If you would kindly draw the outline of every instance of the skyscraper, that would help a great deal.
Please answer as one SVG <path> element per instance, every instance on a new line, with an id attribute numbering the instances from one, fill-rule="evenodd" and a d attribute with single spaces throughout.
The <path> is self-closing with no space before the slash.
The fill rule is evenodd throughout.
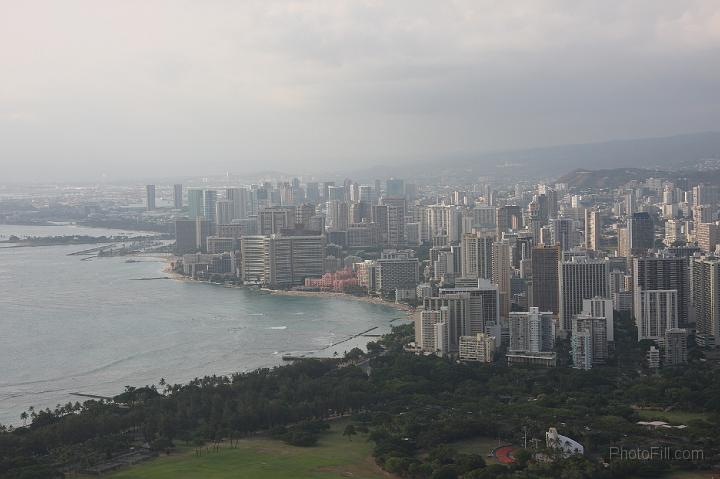
<path id="1" fill-rule="evenodd" d="M 633 289 L 635 295 L 644 290 L 675 290 L 677 294 L 677 318 L 680 327 L 686 327 L 689 320 L 690 286 L 688 259 L 667 254 L 658 254 L 651 256 L 633 258 Z M 635 316 L 639 318 L 639 311 L 635 310 Z"/>
<path id="2" fill-rule="evenodd" d="M 712 255 L 707 257 L 693 258 L 691 263 L 692 267 L 692 306 L 694 310 L 696 322 L 696 340 L 699 345 L 705 347 L 715 347 L 720 337 L 720 260 Z"/>
<path id="3" fill-rule="evenodd" d="M 216 214 L 217 192 L 213 190 L 204 190 L 203 195 L 203 215 L 208 221 L 212 223 L 216 223 Z"/>
<path id="4" fill-rule="evenodd" d="M 146 185 L 146 206 L 148 211 L 153 211 L 156 207 L 156 196 L 155 185 Z"/>
<path id="5" fill-rule="evenodd" d="M 677 302 L 677 290 L 635 290 L 634 295 L 635 300 L 634 311 L 638 332 L 638 341 L 647 339 L 659 342 L 664 338 L 665 334 L 668 329 L 673 329 L 678 327 Z"/>
<path id="6" fill-rule="evenodd" d="M 234 205 L 233 201 L 227 200 L 219 200 L 216 204 L 216 210 L 215 217 L 217 224 L 226 225 L 232 223 L 234 216 Z"/>
<path id="7" fill-rule="evenodd" d="M 553 244 L 559 244 L 562 251 L 567 251 L 573 248 L 576 244 L 576 238 L 574 222 L 571 218 L 558 218 L 550 220 L 550 224 Z"/>
<path id="8" fill-rule="evenodd" d="M 654 223 L 649 213 L 645 212 L 638 212 L 633 214 L 628 220 L 628 236 L 630 251 L 632 255 L 644 255 L 650 249 L 654 248 Z"/>
<path id="9" fill-rule="evenodd" d="M 192 189 L 188 189 L 188 211 L 190 218 L 195 218 L 204 216 L 204 190 L 195 188 L 190 188 Z"/>
<path id="10" fill-rule="evenodd" d="M 499 291 L 500 303 L 500 317 L 507 318 L 511 309 L 512 292 L 511 287 L 511 277 L 512 273 L 511 266 L 511 252 L 510 243 L 504 242 L 493 242 L 492 255 L 492 282 L 497 285 Z"/>
<path id="11" fill-rule="evenodd" d="M 571 320 L 573 316 L 581 312 L 583 308 L 583 300 L 593 298 L 597 296 L 604 298 L 609 298 L 609 263 L 604 260 L 593 260 L 586 257 L 574 257 L 569 261 L 562 261 L 559 270 L 559 295 L 560 299 L 559 308 L 559 325 L 561 330 L 567 332 L 571 330 Z"/>
<path id="12" fill-rule="evenodd" d="M 585 209 L 585 248 L 590 250 L 597 251 L 600 245 L 601 231 L 602 226 L 599 211 L 592 209 Z"/>
<path id="13" fill-rule="evenodd" d="M 232 202 L 233 206 L 232 211 L 232 216 L 231 220 L 238 219 L 244 219 L 248 217 L 248 202 L 249 196 L 246 188 L 226 188 L 226 199 Z"/>
<path id="14" fill-rule="evenodd" d="M 399 197 L 404 197 L 405 193 L 405 187 L 404 180 L 400 179 L 388 179 L 386 182 L 386 188 L 385 192 L 386 196 Z"/>
<path id="15" fill-rule="evenodd" d="M 539 353 L 537 352 L 552 352 L 554 347 L 555 334 L 554 327 L 554 321 L 550 312 L 541 312 L 537 307 L 531 307 L 528 312 L 514 312 L 510 313 L 509 321 L 510 341 L 508 350 L 512 352 Z"/>
<path id="16" fill-rule="evenodd" d="M 174 188 L 173 193 L 174 191 L 174 208 L 177 209 L 182 209 L 183 207 L 183 185 L 181 184 L 175 184 L 173 188 Z"/>
<path id="17" fill-rule="evenodd" d="M 463 235 L 461 247 L 462 267 L 462 276 L 465 278 L 479 278 L 492 279 L 492 245 L 495 239 L 490 236 L 481 236 L 476 234 L 468 233 Z"/>
<path id="18" fill-rule="evenodd" d="M 531 264 L 532 288 L 532 306 L 538 307 L 542 311 L 549 311 L 556 315 L 559 313 L 559 274 L 558 270 L 561 257 L 560 245 L 548 246 L 541 245 L 532 248 Z"/>

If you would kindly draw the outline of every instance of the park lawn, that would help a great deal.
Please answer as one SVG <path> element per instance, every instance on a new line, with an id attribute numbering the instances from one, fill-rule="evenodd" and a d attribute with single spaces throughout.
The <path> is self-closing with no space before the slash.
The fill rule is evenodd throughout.
<path id="1" fill-rule="evenodd" d="M 498 440 L 484 437 L 474 438 L 453 442 L 448 445 L 462 454 L 476 454 L 481 455 L 487 464 L 497 464 L 496 459 L 487 456 L 492 450 L 498 447 Z M 500 446 L 507 444 L 506 442 L 501 442 Z"/>
<path id="2" fill-rule="evenodd" d="M 667 422 L 673 425 L 687 424 L 688 422 L 707 419 L 705 413 L 697 413 L 685 411 L 664 411 L 660 409 L 642 409 L 640 410 L 636 410 L 641 419 L 645 421 L 659 420 Z"/>
<path id="3" fill-rule="evenodd" d="M 299 479 L 353 477 L 359 479 L 376 479 L 393 477 L 381 471 L 372 457 L 372 445 L 365 434 L 359 434 L 350 439 L 341 435 L 348 421 L 334 421 L 330 431 L 322 435 L 318 446 L 305 448 L 290 446 L 283 442 L 263 437 L 240 440 L 237 448 L 230 448 L 229 443 L 222 446 L 218 452 L 203 453 L 201 457 L 195 456 L 195 448 L 186 448 L 168 456 L 162 455 L 156 459 L 104 476 L 114 479 L 227 479 L 263 479 L 290 478 Z"/>

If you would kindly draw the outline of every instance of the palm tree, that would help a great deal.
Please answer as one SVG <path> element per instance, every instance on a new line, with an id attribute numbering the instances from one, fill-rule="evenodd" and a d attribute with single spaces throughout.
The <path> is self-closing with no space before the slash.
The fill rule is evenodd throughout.
<path id="1" fill-rule="evenodd" d="M 26 426 L 28 417 L 29 417 L 28 413 L 25 411 L 23 411 L 20 416 L 20 418 L 23 422 L 23 426 Z"/>

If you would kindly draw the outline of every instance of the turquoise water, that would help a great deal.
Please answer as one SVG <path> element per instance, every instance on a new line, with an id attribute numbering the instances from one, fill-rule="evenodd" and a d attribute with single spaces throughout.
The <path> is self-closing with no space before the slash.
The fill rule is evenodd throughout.
<path id="1" fill-rule="evenodd" d="M 161 377 L 170 382 L 181 382 L 208 374 L 224 374 L 280 364 L 283 353 L 315 351 L 375 326 L 380 327 L 372 333 L 388 332 L 390 321 L 403 315 L 388 307 L 348 299 L 278 296 L 254 290 L 175 280 L 136 280 L 142 278 L 163 276 L 164 262 L 147 258 L 138 263 L 126 263 L 124 258 L 96 258 L 84 261 L 67 253 L 84 249 L 81 245 L 0 249 L 0 423 L 18 423 L 20 413 L 30 405 L 40 408 L 82 399 L 71 396 L 72 392 L 111 395 L 121 392 L 126 385 L 141 386 L 158 382 Z M 344 352 L 369 340 L 361 337 L 325 351 Z"/>

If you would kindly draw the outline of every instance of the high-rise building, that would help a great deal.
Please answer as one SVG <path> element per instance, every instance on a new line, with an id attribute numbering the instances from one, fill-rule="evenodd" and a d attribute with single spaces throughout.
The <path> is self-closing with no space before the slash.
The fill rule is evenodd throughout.
<path id="1" fill-rule="evenodd" d="M 559 244 L 562 251 L 567 251 L 576 246 L 576 236 L 574 222 L 571 218 L 556 218 L 551 220 L 550 219 L 551 235 L 553 244 Z"/>
<path id="2" fill-rule="evenodd" d="M 530 307 L 528 312 L 511 312 L 509 318 L 509 322 L 510 340 L 508 350 L 512 352 L 523 352 L 528 353 L 549 352 L 553 351 L 555 338 L 554 321 L 551 312 L 541 312 L 537 307 Z"/>
<path id="3" fill-rule="evenodd" d="M 505 205 L 496 209 L 496 235 L 498 239 L 502 239 L 502 234 L 510 230 L 517 230 L 521 229 L 523 225 L 522 220 L 522 210 L 520 206 L 516 205 Z"/>
<path id="4" fill-rule="evenodd" d="M 442 308 L 439 310 L 423 310 L 417 319 L 415 328 L 416 332 L 416 345 L 421 351 L 438 354 L 442 356 L 450 353 L 449 334 L 448 332 L 449 324 L 448 320 L 449 312 L 447 308 Z"/>
<path id="5" fill-rule="evenodd" d="M 542 311 L 549 311 L 556 315 L 559 313 L 559 266 L 562 252 L 559 245 L 549 246 L 540 245 L 532 248 L 531 263 L 532 288 L 531 301 L 532 306 L 538 307 Z"/>
<path id="6" fill-rule="evenodd" d="M 400 179 L 391 179 L 386 180 L 386 184 L 385 195 L 393 197 L 405 197 L 405 185 L 404 180 Z"/>
<path id="7" fill-rule="evenodd" d="M 347 231 L 349 222 L 349 211 L 347 202 L 338 200 L 332 200 L 327 202 L 327 214 L 326 225 L 329 230 L 336 231 Z"/>
<path id="8" fill-rule="evenodd" d="M 148 211 L 152 211 L 152 210 L 156 209 L 156 190 L 155 185 L 146 185 L 146 207 Z"/>
<path id="9" fill-rule="evenodd" d="M 306 185 L 306 199 L 309 203 L 314 204 L 318 204 L 320 201 L 320 197 L 319 182 L 308 182 Z"/>
<path id="10" fill-rule="evenodd" d="M 478 333 L 488 333 L 495 336 L 500 323 L 499 296 L 498 289 L 488 281 L 480 279 L 475 281 L 472 286 L 463 286 L 457 285 L 453 288 L 440 288 L 438 295 L 440 297 L 451 295 L 461 295 L 468 298 L 468 314 L 466 321 L 463 325 L 462 334 L 469 335 L 474 335 Z"/>
<path id="11" fill-rule="evenodd" d="M 634 291 L 634 311 L 638 332 L 638 341 L 647 339 L 650 340 L 661 341 L 668 329 L 678 328 L 678 312 L 677 290 L 650 290 L 642 289 Z"/>
<path id="12" fill-rule="evenodd" d="M 296 211 L 295 224 L 300 225 L 305 229 L 310 230 L 310 223 L 311 219 L 316 213 L 315 205 L 310 203 L 303 203 L 297 207 Z M 323 230 L 315 230 L 320 232 Z"/>
<path id="13" fill-rule="evenodd" d="M 374 205 L 371 209 L 372 217 L 372 221 L 378 226 L 379 238 L 380 243 L 384 245 L 388 245 L 388 207 L 384 205 Z"/>
<path id="14" fill-rule="evenodd" d="M 495 239 L 490 236 L 482 236 L 470 233 L 463 234 L 461 247 L 462 267 L 462 276 L 465 278 L 477 278 L 492 279 L 492 245 Z"/>
<path id="15" fill-rule="evenodd" d="M 583 300 L 583 307 L 581 315 L 599 318 L 604 318 L 606 325 L 606 335 L 608 341 L 613 342 L 614 340 L 614 304 L 612 299 L 597 297 Z"/>
<path id="16" fill-rule="evenodd" d="M 695 234 L 698 246 L 703 253 L 714 253 L 717 245 L 720 243 L 720 227 L 715 223 L 696 223 L 695 228 Z"/>
<path id="17" fill-rule="evenodd" d="M 407 254 L 394 252 L 383 252 L 381 258 L 376 261 L 376 285 L 377 291 L 386 294 L 392 293 L 399 289 L 415 289 L 419 281 L 419 263 L 418 259 Z"/>
<path id="18" fill-rule="evenodd" d="M 609 263 L 605 260 L 593 260 L 586 257 L 577 256 L 568 261 L 562 261 L 559 268 L 559 324 L 561 331 L 571 332 L 571 320 L 573 316 L 580 313 L 583 307 L 583 300 L 598 297 L 609 298 Z"/>
<path id="19" fill-rule="evenodd" d="M 571 343 L 573 362 L 573 367 L 580 369 L 589 369 L 594 365 L 602 364 L 606 362 L 608 357 L 608 349 L 607 326 L 606 318 L 602 317 L 597 317 L 581 314 L 572 318 L 572 332 Z"/>
<path id="20" fill-rule="evenodd" d="M 212 223 L 216 223 L 216 214 L 217 192 L 213 190 L 204 190 L 203 195 L 203 214 L 206 219 Z"/>
<path id="21" fill-rule="evenodd" d="M 641 257 L 633 259 L 633 290 L 636 295 L 643 290 L 675 290 L 677 294 L 677 316 L 680 327 L 687 327 L 689 320 L 690 282 L 688 264 L 688 259 L 663 253 L 650 256 Z M 639 317 L 639 312 L 635 311 L 635 318 Z"/>
<path id="22" fill-rule="evenodd" d="M 295 206 L 271 206 L 273 207 L 262 208 L 258 213 L 258 231 L 260 235 L 264 235 L 279 234 L 284 229 L 292 229 L 295 223 L 296 211 Z"/>
<path id="23" fill-rule="evenodd" d="M 407 210 L 407 202 L 405 197 L 382 196 L 381 203 L 387 207 L 387 242 L 390 247 L 397 247 L 403 245 L 405 242 L 404 234 L 405 230 L 405 218 Z"/>
<path id="24" fill-rule="evenodd" d="M 600 214 L 597 210 L 591 209 L 587 209 L 585 212 L 585 248 L 591 250 L 595 251 L 599 250 L 600 244 L 602 224 L 601 221 Z"/>
<path id="25" fill-rule="evenodd" d="M 188 211 L 190 218 L 204 217 L 204 190 L 195 188 L 190 188 L 192 189 L 188 189 Z"/>
<path id="26" fill-rule="evenodd" d="M 325 246 L 325 238 L 320 235 L 290 234 L 271 234 L 273 235 L 243 236 L 240 243 L 242 258 L 242 278 L 244 282 L 265 285 L 276 288 L 282 288 L 304 284 L 305 278 L 320 277 L 324 272 Z"/>
<path id="27" fill-rule="evenodd" d="M 232 203 L 232 220 L 237 219 L 246 219 L 248 216 L 248 209 L 249 195 L 246 188 L 226 188 L 226 199 Z M 220 223 L 219 219 L 217 223 Z"/>
<path id="28" fill-rule="evenodd" d="M 176 255 L 181 255 L 190 253 L 203 252 L 207 250 L 206 246 L 207 238 L 210 234 L 210 223 L 201 216 L 197 218 L 189 220 L 175 220 L 175 232 L 176 242 L 174 250 Z"/>
<path id="29" fill-rule="evenodd" d="M 177 209 L 182 209 L 183 207 L 183 185 L 181 184 L 175 184 L 173 188 L 174 196 L 174 208 Z"/>
<path id="30" fill-rule="evenodd" d="M 227 200 L 220 200 L 216 202 L 216 206 L 215 219 L 218 224 L 222 224 L 224 225 L 231 224 L 234 217 L 234 212 L 235 206 L 233 201 Z"/>
<path id="31" fill-rule="evenodd" d="M 509 243 L 505 241 L 493 243 L 492 252 L 492 282 L 497 285 L 500 299 L 500 317 L 507 318 L 511 309 L 512 292 L 511 285 L 512 272 L 511 265 L 511 248 Z"/>
<path id="32" fill-rule="evenodd" d="M 664 366 L 674 366 L 680 364 L 687 363 L 687 329 L 674 328 L 672 329 L 668 329 L 665 333 L 664 340 L 662 345 L 663 353 L 663 362 Z"/>
<path id="33" fill-rule="evenodd" d="M 628 219 L 628 235 L 630 251 L 631 255 L 644 255 L 649 250 L 654 248 L 655 239 L 654 236 L 654 224 L 652 218 L 648 212 L 638 212 L 633 214 Z"/>
<path id="34" fill-rule="evenodd" d="M 459 342 L 459 359 L 463 361 L 476 361 L 486 363 L 492 362 L 495 352 L 495 337 L 483 333 L 479 333 L 471 336 L 461 336 Z"/>
<path id="35" fill-rule="evenodd" d="M 696 342 L 703 347 L 715 347 L 720 339 L 720 259 L 712 256 L 693 258 L 691 263 L 692 269 L 691 275 L 692 281 L 692 302 L 696 323 Z"/>

